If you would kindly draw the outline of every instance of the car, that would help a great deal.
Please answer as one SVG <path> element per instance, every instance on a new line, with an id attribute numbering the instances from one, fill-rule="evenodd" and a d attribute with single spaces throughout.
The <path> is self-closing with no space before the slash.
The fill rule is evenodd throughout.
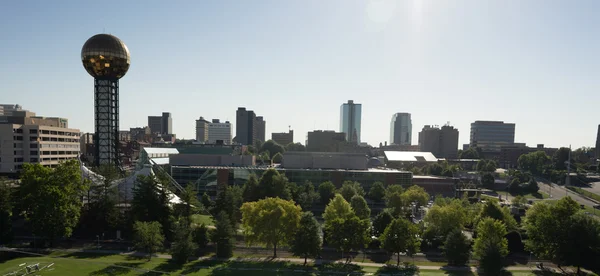
<path id="1" fill-rule="evenodd" d="M 600 204 L 598 204 L 592 207 L 595 209 L 596 209 L 600 210 Z"/>

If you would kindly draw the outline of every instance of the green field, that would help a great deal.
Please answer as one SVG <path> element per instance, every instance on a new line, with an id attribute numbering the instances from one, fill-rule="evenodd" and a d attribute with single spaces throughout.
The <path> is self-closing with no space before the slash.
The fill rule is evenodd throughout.
<path id="1" fill-rule="evenodd" d="M 87 254 L 82 253 L 60 254 L 55 253 L 49 256 L 37 257 L 24 257 L 0 262 L 0 275 L 5 275 L 20 270 L 24 272 L 24 266 L 39 263 L 40 267 L 44 267 L 53 264 L 53 265 L 33 274 L 42 276 L 51 275 L 93 275 L 97 276 L 104 275 L 208 275 L 215 276 L 238 275 L 286 275 L 290 274 L 297 275 L 341 275 L 333 272 L 355 272 L 351 275 L 377 275 L 378 267 L 362 267 L 355 265 L 327 264 L 320 267 L 310 266 L 305 266 L 288 262 L 266 262 L 230 261 L 226 262 L 211 260 L 204 260 L 194 261 L 182 266 L 173 264 L 164 259 L 154 258 L 149 261 L 143 258 L 119 255 L 109 255 Z M 450 272 L 439 270 L 421 270 L 418 275 L 427 275 L 440 276 L 444 275 L 459 276 L 469 276 L 475 274 L 467 271 Z M 506 274 L 519 276 L 534 275 L 532 272 L 520 271 Z M 14 275 L 21 275 L 24 273 L 18 273 Z"/>

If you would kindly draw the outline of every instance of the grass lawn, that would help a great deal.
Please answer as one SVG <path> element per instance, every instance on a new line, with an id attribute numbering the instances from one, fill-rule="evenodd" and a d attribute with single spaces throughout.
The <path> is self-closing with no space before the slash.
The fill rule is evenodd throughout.
<path id="1" fill-rule="evenodd" d="M 203 215 L 195 214 L 196 215 L 192 215 L 192 222 L 199 225 L 203 223 L 207 226 L 214 226 L 214 222 L 212 216 L 207 215 Z"/>
<path id="2" fill-rule="evenodd" d="M 548 194 L 544 192 L 539 191 L 535 193 L 530 193 L 522 194 L 520 195 L 528 199 L 545 199 L 549 198 L 549 196 Z"/>

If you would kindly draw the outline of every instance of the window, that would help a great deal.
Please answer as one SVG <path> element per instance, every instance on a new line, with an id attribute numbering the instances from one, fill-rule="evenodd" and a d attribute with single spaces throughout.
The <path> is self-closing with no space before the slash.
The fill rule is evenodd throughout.
<path id="1" fill-rule="evenodd" d="M 30 144 L 30 148 L 38 148 L 38 144 Z"/>
<path id="2" fill-rule="evenodd" d="M 30 155 L 38 155 L 38 152 L 36 151 L 30 151 Z"/>
<path id="3" fill-rule="evenodd" d="M 14 158 L 14 162 L 23 162 L 23 158 Z"/>
<path id="4" fill-rule="evenodd" d="M 30 158 L 30 162 L 33 163 L 37 163 L 38 162 L 38 158 Z"/>
<path id="5" fill-rule="evenodd" d="M 29 132 L 29 134 L 37 134 L 38 132 L 38 130 L 36 129 L 30 129 Z"/>

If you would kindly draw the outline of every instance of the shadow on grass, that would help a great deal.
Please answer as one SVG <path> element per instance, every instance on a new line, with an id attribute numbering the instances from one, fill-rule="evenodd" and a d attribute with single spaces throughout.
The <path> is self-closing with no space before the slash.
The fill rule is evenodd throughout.
<path id="1" fill-rule="evenodd" d="M 111 265 L 100 270 L 90 273 L 90 275 L 96 276 L 105 275 L 109 276 L 120 275 L 124 275 L 128 274 L 138 267 L 143 264 L 143 262 L 140 262 L 136 263 L 116 263 L 113 265 Z"/>
<path id="2" fill-rule="evenodd" d="M 383 252 L 379 252 L 375 253 L 371 252 L 373 253 L 368 254 L 368 259 L 375 263 L 385 263 L 389 261 L 391 257 L 390 254 Z"/>
<path id="3" fill-rule="evenodd" d="M 418 267 L 412 264 L 408 263 L 403 264 L 399 266 L 393 265 L 386 265 L 378 269 L 377 272 L 373 275 L 401 275 L 405 276 L 416 275 L 420 272 L 419 271 Z"/>
<path id="4" fill-rule="evenodd" d="M 63 255 L 61 256 L 65 258 L 85 259 L 92 259 L 104 257 L 113 255 L 117 255 L 113 253 L 95 252 L 87 252 L 83 251 L 85 252 L 74 252 Z"/>
<path id="5" fill-rule="evenodd" d="M 130 261 L 133 260 L 143 260 L 148 261 L 148 256 L 146 253 L 140 252 L 133 252 L 132 254 L 128 254 L 125 258 L 125 259 Z"/>

